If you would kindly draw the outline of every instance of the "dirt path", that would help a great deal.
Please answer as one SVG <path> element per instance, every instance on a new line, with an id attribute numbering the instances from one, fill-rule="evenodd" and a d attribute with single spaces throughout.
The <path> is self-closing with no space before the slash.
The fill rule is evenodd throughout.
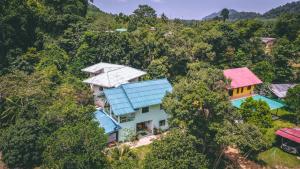
<path id="1" fill-rule="evenodd" d="M 0 169 L 7 169 L 7 168 L 3 162 L 2 159 L 2 152 L 0 152 Z"/>
<path id="2" fill-rule="evenodd" d="M 241 155 L 237 149 L 230 147 L 229 146 L 225 152 L 225 156 L 236 164 L 242 169 L 264 169 L 266 168 L 252 161 L 247 159 Z"/>

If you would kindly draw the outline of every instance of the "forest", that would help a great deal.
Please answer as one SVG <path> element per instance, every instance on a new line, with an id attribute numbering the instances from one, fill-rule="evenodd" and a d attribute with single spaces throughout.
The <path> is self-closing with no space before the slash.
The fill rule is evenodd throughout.
<path id="1" fill-rule="evenodd" d="M 28 169 L 36 167 L 54 169 L 63 168 L 67 169 L 88 168 L 143 168 L 147 169 L 188 168 L 236 168 L 235 164 L 223 155 L 228 146 L 237 147 L 243 156 L 253 160 L 262 152 L 271 148 L 276 142 L 274 132 L 278 124 L 272 121 L 270 108 L 264 102 L 248 100 L 239 111 L 231 105 L 226 88 L 227 81 L 223 75 L 222 70 L 230 68 L 248 67 L 265 83 L 255 90 L 269 96 L 267 88 L 270 83 L 300 83 L 300 13 L 281 12 L 275 16 L 276 10 L 272 10 L 273 19 L 241 19 L 233 21 L 228 20 L 228 13 L 223 13 L 222 18 L 208 20 L 187 22 L 179 19 L 170 19 L 164 14 L 157 14 L 153 8 L 147 5 L 141 5 L 130 15 L 121 14 L 115 15 L 105 13 L 86 0 L 1 0 L 0 5 L 0 150 L 3 162 L 9 168 L 21 168 Z M 172 117 L 168 120 L 172 127 L 167 136 L 153 143 L 148 153 L 141 160 L 137 152 L 125 147 L 108 148 L 106 135 L 95 119 L 93 98 L 89 87 L 81 81 L 88 76 L 81 69 L 100 62 L 127 65 L 147 72 L 145 79 L 167 78 L 173 84 L 173 91 L 163 99 L 163 108 Z M 290 125 L 297 125 L 300 118 L 300 85 L 289 91 L 286 103 L 292 119 Z M 261 37 L 270 37 L 277 39 L 270 53 L 265 51 L 265 46 L 261 41 Z M 119 28 L 127 28 L 127 32 L 115 32 Z M 235 123 L 235 119 L 244 119 L 244 123 Z"/>

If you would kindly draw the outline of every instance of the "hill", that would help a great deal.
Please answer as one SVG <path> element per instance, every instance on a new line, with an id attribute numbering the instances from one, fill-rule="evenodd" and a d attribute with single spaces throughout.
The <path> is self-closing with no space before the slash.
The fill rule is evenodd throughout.
<path id="1" fill-rule="evenodd" d="M 258 13 L 252 12 L 240 12 L 233 9 L 229 9 L 229 20 L 247 19 L 249 19 L 256 18 L 262 16 Z M 213 19 L 217 17 L 220 17 L 221 13 L 221 11 L 217 12 L 216 12 L 209 15 L 203 18 L 203 20 L 209 20 Z"/>
<path id="2" fill-rule="evenodd" d="M 263 17 L 266 18 L 274 18 L 279 16 L 283 14 L 300 13 L 300 1 L 295 2 L 289 3 L 286 4 L 273 9 L 272 9 L 269 11 L 263 14 Z"/>

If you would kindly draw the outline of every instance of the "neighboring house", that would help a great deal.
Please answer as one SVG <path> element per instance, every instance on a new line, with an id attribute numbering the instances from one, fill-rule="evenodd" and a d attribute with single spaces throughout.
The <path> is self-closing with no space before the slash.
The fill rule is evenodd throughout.
<path id="1" fill-rule="evenodd" d="M 91 88 L 95 97 L 103 94 L 103 89 L 106 88 L 111 88 L 119 86 L 119 85 L 131 82 L 135 82 L 139 80 L 139 76 L 140 77 L 146 74 L 146 72 L 139 70 L 126 66 L 114 64 L 104 63 L 99 63 L 83 69 L 81 70 L 84 72 L 89 73 L 90 77 L 82 82 L 89 84 L 90 84 Z"/>
<path id="2" fill-rule="evenodd" d="M 155 129 L 159 129 L 164 130 L 168 129 L 168 124 L 167 122 L 168 116 L 165 112 L 161 107 L 162 100 L 167 92 L 171 92 L 172 88 L 171 84 L 169 83 L 167 79 L 161 79 L 159 80 L 152 80 L 133 83 L 123 84 L 118 87 L 109 89 L 104 89 L 104 95 L 107 100 L 107 104 L 105 108 L 106 111 L 109 112 L 110 117 L 114 119 L 118 124 L 121 128 L 116 133 L 116 141 L 123 141 L 128 140 L 130 136 L 135 135 L 140 132 L 148 133 L 149 134 L 153 134 Z"/>
<path id="3" fill-rule="evenodd" d="M 264 37 L 262 37 L 261 40 L 265 45 L 265 53 L 267 54 L 271 54 L 272 50 L 273 47 L 276 40 L 276 38 Z"/>
<path id="4" fill-rule="evenodd" d="M 255 86 L 262 83 L 262 81 L 251 71 L 246 67 L 242 67 L 244 68 L 240 68 L 228 69 L 223 71 L 225 77 L 231 81 L 230 87 L 229 85 L 228 88 L 227 86 L 229 94 L 232 100 L 233 99 L 251 96 L 254 92 Z"/>
<path id="5" fill-rule="evenodd" d="M 296 84 L 271 84 L 269 87 L 270 90 L 279 98 L 285 98 L 287 93 L 288 89 L 292 88 L 296 86 Z"/>

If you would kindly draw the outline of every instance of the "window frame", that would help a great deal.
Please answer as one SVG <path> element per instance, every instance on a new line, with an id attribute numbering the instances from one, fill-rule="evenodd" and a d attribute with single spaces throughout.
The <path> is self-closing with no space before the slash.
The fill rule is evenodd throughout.
<path id="1" fill-rule="evenodd" d="M 247 90 L 251 90 L 252 86 L 248 86 L 247 89 Z"/>
<path id="2" fill-rule="evenodd" d="M 134 121 L 135 117 L 135 113 L 131 113 L 126 115 L 120 116 L 119 115 L 120 119 L 120 123 L 124 123 Z"/>
<path id="3" fill-rule="evenodd" d="M 166 125 L 166 120 L 164 119 L 165 120 L 160 120 L 159 123 L 159 127 L 165 127 Z M 163 124 L 163 125 L 162 126 L 162 124 Z"/>
<path id="4" fill-rule="evenodd" d="M 143 114 L 151 112 L 150 111 L 149 105 L 148 107 L 145 107 L 141 108 L 141 113 Z M 146 108 L 147 111 L 145 111 Z"/>

